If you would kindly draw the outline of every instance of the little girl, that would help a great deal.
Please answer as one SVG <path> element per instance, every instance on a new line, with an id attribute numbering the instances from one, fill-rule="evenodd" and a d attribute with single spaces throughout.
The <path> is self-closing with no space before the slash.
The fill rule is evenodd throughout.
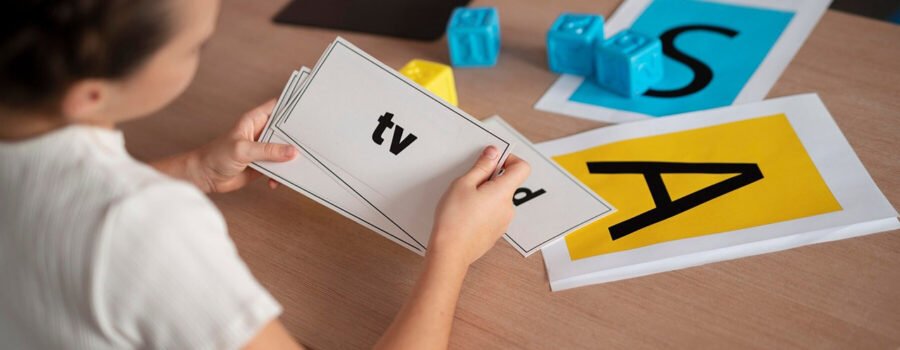
<path id="1" fill-rule="evenodd" d="M 237 254 L 220 213 L 202 193 L 235 191 L 259 175 L 246 167 L 253 161 L 288 161 L 297 155 L 291 146 L 253 143 L 273 108 L 271 101 L 242 116 L 231 131 L 199 149 L 146 164 L 129 157 L 116 124 L 151 114 L 175 99 L 192 80 L 201 47 L 214 30 L 219 4 L 217 0 L 15 0 L 0 5 L 0 341 L 6 349 L 82 348 L 87 349 L 138 348 L 196 349 L 243 348 L 299 348 L 278 319 L 282 307 L 254 278 Z M 530 173 L 528 165 L 513 155 L 506 163 L 504 176 L 489 181 L 499 151 L 488 147 L 470 171 L 450 185 L 435 216 L 435 223 L 423 273 L 409 299 L 376 347 L 416 349 L 446 348 L 458 294 L 468 267 L 492 247 L 513 218 L 512 194 Z"/>

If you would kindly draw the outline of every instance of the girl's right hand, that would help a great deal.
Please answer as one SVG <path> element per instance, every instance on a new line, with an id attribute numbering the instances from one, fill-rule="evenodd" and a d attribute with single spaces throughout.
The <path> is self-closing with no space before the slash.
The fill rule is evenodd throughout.
<path id="1" fill-rule="evenodd" d="M 495 147 L 491 146 L 484 150 L 471 170 L 453 182 L 445 194 L 435 214 L 435 221 L 427 255 L 428 259 L 438 259 L 460 264 L 466 268 L 488 251 L 507 229 L 514 215 L 513 196 L 516 190 L 530 174 L 530 166 L 523 160 L 511 154 L 504 164 L 504 173 L 490 181 L 500 153 Z"/>

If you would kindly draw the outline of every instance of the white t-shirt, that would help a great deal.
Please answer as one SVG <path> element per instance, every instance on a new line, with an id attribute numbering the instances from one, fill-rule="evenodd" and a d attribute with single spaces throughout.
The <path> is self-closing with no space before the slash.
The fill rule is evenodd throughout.
<path id="1" fill-rule="evenodd" d="M 242 347 L 267 323 L 280 314 L 281 306 L 256 281 L 238 255 L 228 235 L 223 218 L 211 202 L 191 184 L 172 179 L 131 158 L 125 150 L 123 136 L 117 131 L 80 126 L 71 126 L 22 142 L 0 142 L 0 345 L 4 349 L 106 349 L 117 348 L 222 349 Z"/>

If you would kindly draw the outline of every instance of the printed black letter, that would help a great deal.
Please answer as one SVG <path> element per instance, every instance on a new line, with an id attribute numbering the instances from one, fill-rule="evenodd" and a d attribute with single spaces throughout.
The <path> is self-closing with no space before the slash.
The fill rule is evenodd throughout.
<path id="1" fill-rule="evenodd" d="M 413 142 L 417 139 L 417 136 L 411 133 L 404 138 L 403 137 L 404 128 L 399 125 L 398 124 L 394 130 L 392 141 L 390 147 L 390 152 L 397 156 L 401 152 Z"/>
<path id="2" fill-rule="evenodd" d="M 386 129 L 394 127 L 394 123 L 391 121 L 394 114 L 387 112 L 378 118 L 378 125 L 375 129 L 372 135 L 372 139 L 376 144 L 381 145 L 384 140 L 382 136 Z"/>
<path id="3" fill-rule="evenodd" d="M 704 63 L 682 52 L 675 47 L 674 43 L 677 36 L 685 32 L 698 30 L 715 32 L 732 38 L 736 36 L 738 32 L 728 28 L 706 25 L 689 25 L 673 28 L 663 33 L 660 37 L 663 47 L 663 54 L 689 67 L 693 72 L 694 76 L 691 82 L 687 86 L 672 90 L 658 90 L 650 89 L 645 94 L 646 96 L 661 97 L 679 97 L 689 95 L 699 91 L 706 87 L 712 80 L 713 74 L 712 70 Z"/>
<path id="4" fill-rule="evenodd" d="M 547 192 L 543 189 L 539 189 L 534 192 L 528 188 L 522 187 L 516 190 L 513 197 L 513 204 L 516 206 L 520 206 L 520 205 Z M 524 194 L 524 196 L 517 198 L 520 194 Z"/>
<path id="5" fill-rule="evenodd" d="M 643 174 L 656 207 L 619 223 L 609 227 L 611 238 L 615 240 L 649 226 L 670 218 L 716 198 L 760 180 L 763 176 L 758 165 L 751 163 L 684 163 L 662 162 L 587 162 L 588 171 L 593 174 Z M 688 173 L 729 174 L 733 173 L 737 175 L 684 196 L 672 202 L 661 175 L 665 173 Z"/>

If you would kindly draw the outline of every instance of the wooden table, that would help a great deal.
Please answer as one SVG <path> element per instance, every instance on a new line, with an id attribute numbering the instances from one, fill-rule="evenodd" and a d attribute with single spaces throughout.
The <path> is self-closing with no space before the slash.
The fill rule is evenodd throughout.
<path id="1" fill-rule="evenodd" d="M 697 345 L 749 348 L 896 348 L 900 343 L 900 235 L 897 231 L 551 294 L 540 254 L 524 259 L 503 241 L 472 267 L 462 292 L 451 341 L 451 348 L 687 348 Z M 284 306 L 283 322 L 302 343 L 321 349 L 370 347 L 388 326 L 409 293 L 422 266 L 422 258 L 284 187 L 271 192 L 261 181 L 239 192 L 211 197 L 224 214 L 239 251 L 257 277 Z M 287 0 L 226 1 L 223 5 L 217 33 L 208 46 L 195 82 L 181 98 L 157 115 L 124 126 L 130 151 L 138 158 L 149 159 L 194 148 L 226 130 L 245 111 L 278 94 L 292 69 L 314 65 L 322 50 L 339 34 L 397 69 L 412 57 L 447 62 L 446 41 L 418 42 L 346 32 L 275 25 L 269 20 Z M 773 97 L 818 91 L 874 179 L 896 207 L 900 199 L 900 27 L 829 10 L 768 96 Z M 536 143 L 597 127 L 603 124 L 533 110 L 532 106 L 557 77 L 546 69 L 544 32 L 561 11 L 612 13 L 619 2 L 497 0 L 475 2 L 499 7 L 503 35 L 502 54 L 495 69 L 455 69 L 461 107 L 479 119 L 498 113 Z"/>

